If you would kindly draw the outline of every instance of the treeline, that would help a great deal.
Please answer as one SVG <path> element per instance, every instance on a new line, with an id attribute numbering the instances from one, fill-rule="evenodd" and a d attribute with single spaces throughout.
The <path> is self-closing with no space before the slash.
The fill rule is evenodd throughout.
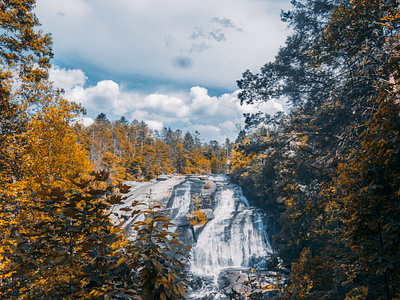
<path id="1" fill-rule="evenodd" d="M 110 122 L 105 114 L 101 113 L 97 117 L 92 125 L 86 127 L 76 123 L 74 128 L 79 140 L 88 153 L 95 170 L 111 172 L 112 181 L 121 182 L 125 180 L 147 181 L 155 178 L 161 174 L 200 174 L 227 173 L 227 154 L 234 146 L 227 138 L 224 145 L 219 145 L 218 141 L 214 141 L 204 144 L 200 141 L 200 133 L 196 131 L 193 136 L 189 131 L 184 134 L 178 129 L 174 131 L 169 128 L 164 127 L 161 132 L 150 130 L 145 122 L 135 120 L 129 123 L 124 116 L 118 121 Z"/>
<path id="2" fill-rule="evenodd" d="M 131 207 L 123 207 L 124 216 L 119 216 L 112 208 L 124 200 L 122 196 L 128 192 L 128 187 L 120 184 L 125 170 L 134 179 L 150 179 L 162 172 L 190 172 L 192 167 L 210 173 L 212 166 L 212 159 L 220 149 L 214 149 L 209 158 L 203 158 L 205 147 L 198 148 L 199 160 L 188 160 L 189 153 L 181 144 L 180 136 L 174 135 L 175 148 L 170 147 L 163 141 L 151 138 L 144 123 L 130 125 L 123 122 L 107 123 L 105 118 L 100 116 L 89 129 L 71 125 L 84 110 L 81 106 L 63 99 L 60 91 L 54 90 L 48 76 L 52 54 L 50 37 L 39 30 L 39 23 L 33 12 L 35 1 L 21 0 L 21 1 L 0 1 L 0 188 L 0 299 L 7 299 L 174 299 L 184 299 L 188 276 L 185 267 L 190 249 L 179 242 L 175 233 L 168 230 L 172 223 L 162 212 L 162 208 L 149 194 L 148 205 L 133 203 Z M 126 233 L 119 226 L 118 217 L 125 218 L 137 215 L 139 221 L 132 224 L 132 233 Z M 155 169 L 149 170 L 151 161 L 155 162 Z"/>
<path id="3" fill-rule="evenodd" d="M 285 99 L 292 108 L 287 116 L 268 116 L 261 113 L 246 116 L 247 134 L 243 132 L 232 158 L 232 177 L 262 205 L 273 209 L 280 222 L 280 231 L 274 238 L 274 243 L 283 262 L 290 270 L 290 283 L 284 291 L 287 299 L 400 299 L 400 246 L 400 105 L 399 97 L 400 61 L 399 22 L 400 10 L 398 1 L 324 0 L 295 0 L 291 11 L 282 13 L 282 19 L 290 25 L 292 32 L 272 63 L 265 64 L 257 75 L 247 70 L 239 82 L 241 103 L 255 104 L 274 99 Z"/>

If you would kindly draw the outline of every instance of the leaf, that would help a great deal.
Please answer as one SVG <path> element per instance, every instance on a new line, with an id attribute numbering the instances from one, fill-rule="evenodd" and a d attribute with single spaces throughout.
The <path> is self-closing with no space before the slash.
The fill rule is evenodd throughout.
<path id="1" fill-rule="evenodd" d="M 125 257 L 124 259 L 123 257 L 119 259 L 116 265 L 117 266 L 118 266 L 124 262 L 125 261 Z"/>
<path id="2" fill-rule="evenodd" d="M 127 185 L 123 184 L 122 184 L 118 186 L 119 190 L 120 193 L 123 194 L 127 194 L 130 190 L 131 187 Z"/>
<path id="3" fill-rule="evenodd" d="M 147 262 L 149 259 L 149 257 L 145 254 L 141 254 L 141 255 Z"/>
<path id="4" fill-rule="evenodd" d="M 361 289 L 362 293 L 366 296 L 368 293 L 368 287 L 362 286 Z"/>
<path id="5" fill-rule="evenodd" d="M 65 216 L 70 217 L 74 216 L 77 212 L 77 210 L 73 208 L 69 208 L 65 210 L 64 209 L 63 213 Z"/>
<path id="6" fill-rule="evenodd" d="M 77 226 L 68 226 L 67 229 L 68 232 L 79 232 L 81 231 L 81 227 Z"/>
<path id="7" fill-rule="evenodd" d="M 114 195 L 110 197 L 107 200 L 107 202 L 113 205 L 118 204 L 122 202 L 122 197 L 119 195 Z"/>
<path id="8" fill-rule="evenodd" d="M 152 264 L 156 267 L 159 272 L 162 273 L 162 269 L 160 265 L 155 258 L 152 258 L 151 260 Z"/>
<path id="9" fill-rule="evenodd" d="M 128 207 L 124 207 L 119 209 L 121 211 L 123 211 L 128 212 L 132 210 L 132 209 Z"/>

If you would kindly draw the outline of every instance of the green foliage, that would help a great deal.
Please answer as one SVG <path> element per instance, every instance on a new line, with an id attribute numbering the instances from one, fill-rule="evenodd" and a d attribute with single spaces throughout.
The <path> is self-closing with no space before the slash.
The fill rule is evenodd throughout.
<path id="1" fill-rule="evenodd" d="M 50 66 L 49 61 L 52 56 L 50 36 L 36 30 L 39 23 L 33 12 L 35 1 L 9 1 L 0 3 L 0 23 L 2 32 L 0 38 L 0 142 L 1 146 L 0 153 L 0 195 L 7 184 L 21 177 L 22 171 L 20 167 L 21 159 L 21 148 L 25 145 L 24 136 L 28 119 L 27 108 L 33 104 L 38 105 L 45 102 L 49 96 L 47 77 L 47 71 Z"/>
<path id="2" fill-rule="evenodd" d="M 123 195 L 130 190 L 125 186 L 113 187 L 107 184 L 109 174 L 101 172 L 92 174 L 90 178 L 70 179 L 71 188 L 65 190 L 42 184 L 36 192 L 25 190 L 23 196 L 20 191 L 16 199 L 17 209 L 10 206 L 3 207 L 0 216 L 0 228 L 2 235 L 0 246 L 1 269 L 0 278 L 2 282 L 0 292 L 2 299 L 162 299 L 184 299 L 188 273 L 184 270 L 188 259 L 190 247 L 182 245 L 176 234 L 168 229 L 174 226 L 165 214 L 162 206 L 154 202 L 146 204 L 133 202 L 133 210 L 126 207 L 125 211 L 132 211 L 131 216 L 144 221 L 136 221 L 132 227 L 132 232 L 123 236 L 121 231 L 111 221 L 112 207 L 124 200 Z"/>
<path id="3" fill-rule="evenodd" d="M 151 219 L 151 229 L 136 223 L 136 228 L 139 232 L 135 241 L 126 241 L 118 228 L 111 221 L 112 207 L 123 200 L 122 194 L 128 191 L 127 187 L 117 184 L 126 178 L 126 166 L 140 151 L 146 168 L 139 166 L 146 179 L 150 179 L 160 173 L 172 171 L 167 149 L 162 141 L 154 141 L 144 122 L 128 125 L 126 119 L 111 124 L 103 113 L 99 115 L 94 125 L 87 130 L 76 123 L 73 128 L 70 123 L 76 116 L 84 111 L 80 106 L 62 99 L 60 91 L 55 91 L 48 79 L 51 55 L 51 37 L 37 30 L 39 23 L 33 12 L 35 1 L 29 0 L 13 1 L 0 1 L 0 64 L 0 299 L 145 299 L 157 295 L 158 299 L 178 299 L 184 297 L 184 266 L 188 249 L 177 241 L 176 235 L 167 233 L 170 222 L 156 207 L 146 210 L 145 220 Z M 150 268 L 149 261 L 159 272 L 136 273 Z M 111 176 L 104 172 L 93 173 L 88 153 L 95 169 L 111 172 Z M 134 257 L 135 263 L 128 265 L 125 261 Z M 151 168 L 150 159 L 157 163 L 157 168 Z M 147 241 L 149 245 L 144 252 L 142 247 Z M 140 239 L 147 234 L 151 236 L 146 240 Z M 147 254 L 150 261 L 141 260 Z M 132 252 L 127 252 L 128 243 Z"/>
<path id="4" fill-rule="evenodd" d="M 206 212 L 202 209 L 203 206 L 201 197 L 199 195 L 195 195 L 194 194 L 193 199 L 195 203 L 195 209 L 188 214 L 186 216 L 191 226 L 195 226 L 197 225 L 201 226 L 205 225 L 208 220 L 206 216 Z M 206 182 L 204 186 L 202 188 L 207 189 L 211 188 L 211 182 Z"/>
<path id="5" fill-rule="evenodd" d="M 126 242 L 127 245 L 123 249 L 124 261 L 130 269 L 136 270 L 136 277 L 139 283 L 139 292 L 142 299 L 147 300 L 184 299 L 188 276 L 184 266 L 187 264 L 190 247 L 183 245 L 178 239 L 177 234 L 168 229 L 174 226 L 165 214 L 164 207 L 153 200 L 150 192 L 147 197 L 148 203 L 135 203 L 131 206 L 140 206 L 143 221 L 136 221 L 132 226 L 134 234 Z M 145 208 L 141 208 L 144 204 Z"/>

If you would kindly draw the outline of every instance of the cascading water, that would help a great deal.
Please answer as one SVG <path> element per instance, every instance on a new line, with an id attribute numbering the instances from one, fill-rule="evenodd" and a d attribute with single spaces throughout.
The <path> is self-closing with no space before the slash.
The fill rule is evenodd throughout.
<path id="1" fill-rule="evenodd" d="M 193 274 L 186 299 L 228 299 L 233 292 L 242 293 L 247 281 L 252 276 L 274 276 L 271 271 L 271 262 L 270 257 L 273 251 L 268 241 L 263 216 L 255 209 L 249 206 L 247 199 L 243 196 L 241 188 L 231 183 L 228 177 L 223 175 L 204 176 L 196 175 L 191 177 L 175 176 L 154 182 L 136 183 L 130 183 L 132 187 L 128 198 L 120 205 L 116 205 L 113 209 L 117 212 L 127 215 L 127 220 L 122 223 L 122 228 L 129 232 L 133 223 L 143 217 L 132 217 L 122 209 L 131 205 L 133 201 L 146 202 L 157 200 L 166 207 L 165 211 L 171 218 L 176 227 L 169 229 L 177 232 L 182 242 L 192 246 L 191 259 L 187 269 Z M 208 221 L 203 225 L 190 226 L 188 216 L 193 210 L 199 208 L 206 214 Z M 270 277 L 262 283 L 271 286 L 277 282 Z M 237 282 L 241 281 L 241 285 Z"/>
<path id="2" fill-rule="evenodd" d="M 199 193 L 204 182 L 188 180 L 177 187 L 168 208 L 172 211 L 173 222 L 179 227 L 180 232 L 184 231 L 187 240 L 189 236 L 195 235 L 191 242 L 195 241 L 192 250 L 190 265 L 190 271 L 196 277 L 209 279 L 208 284 L 201 289 L 194 292 L 188 299 L 200 299 L 204 296 L 214 293 L 218 290 L 218 277 L 221 271 L 230 268 L 241 270 L 248 270 L 252 268 L 263 268 L 268 260 L 272 250 L 267 238 L 263 220 L 258 211 L 250 207 L 248 201 L 243 195 L 240 187 L 233 185 L 226 176 L 211 176 L 211 180 L 217 183 L 217 189 L 214 196 L 214 202 L 213 217 L 201 228 L 197 228 L 196 233 L 191 230 L 186 218 L 189 212 L 193 194 Z"/>
<path id="3" fill-rule="evenodd" d="M 256 214 L 256 212 L 248 208 L 235 197 L 235 193 L 231 188 L 217 192 L 216 197 L 218 204 L 214 211 L 215 218 L 207 223 L 205 227 L 197 239 L 197 243 L 192 250 L 191 270 L 194 275 L 205 277 L 213 277 L 216 286 L 218 276 L 223 269 L 228 268 L 245 268 L 254 267 L 255 261 L 264 262 L 272 251 L 271 247 L 265 238 L 264 229 L 260 224 L 260 219 Z"/>
<path id="4" fill-rule="evenodd" d="M 190 181 L 186 181 L 186 182 L 176 188 L 174 195 L 174 200 L 171 209 L 176 212 L 174 219 L 176 223 L 176 224 L 180 222 L 182 218 L 186 216 L 189 212 L 191 200 L 191 186 Z"/>

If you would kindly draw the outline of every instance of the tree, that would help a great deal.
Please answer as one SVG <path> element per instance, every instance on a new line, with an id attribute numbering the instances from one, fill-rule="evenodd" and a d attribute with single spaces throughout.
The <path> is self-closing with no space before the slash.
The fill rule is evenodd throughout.
<path id="1" fill-rule="evenodd" d="M 185 134 L 183 145 L 186 150 L 191 151 L 194 149 L 194 141 L 193 137 L 189 131 Z"/>
<path id="2" fill-rule="evenodd" d="M 163 207 L 152 199 L 151 190 L 147 197 L 148 204 L 138 203 L 133 204 L 134 207 L 138 205 L 146 205 L 142 211 L 144 216 L 143 221 L 137 221 L 134 225 L 135 237 L 129 241 L 124 252 L 126 256 L 125 261 L 129 268 L 137 271 L 140 282 L 140 295 L 143 300 L 161 300 L 184 299 L 187 282 L 187 273 L 185 270 L 185 265 L 188 260 L 189 247 L 183 245 L 179 242 L 176 234 L 167 230 L 173 225 L 163 211 Z"/>
<path id="3" fill-rule="evenodd" d="M 2 260 L 2 283 L 0 292 L 3 299 L 99 299 L 98 296 L 122 296 L 131 297 L 135 295 L 132 279 L 129 271 L 119 266 L 118 262 L 120 258 L 115 251 L 120 238 L 118 231 L 112 224 L 107 211 L 112 205 L 123 201 L 121 196 L 110 193 L 111 188 L 104 183 L 108 176 L 106 173 L 93 173 L 90 178 L 77 180 L 71 177 L 70 184 L 71 188 L 65 189 L 58 187 L 52 187 L 44 183 L 40 183 L 40 187 L 36 192 L 28 191 L 18 198 L 19 204 L 19 212 L 12 217 L 2 213 L 1 226 L 3 237 L 0 248 Z M 126 188 L 121 187 L 119 192 L 126 192 Z"/>
<path id="4" fill-rule="evenodd" d="M 400 215 L 398 208 L 400 201 L 399 195 L 400 179 L 400 140 L 399 136 L 400 128 L 400 109 L 397 98 L 397 93 L 392 93 L 392 97 L 387 97 L 386 92 L 382 92 L 379 102 L 379 108 L 371 120 L 367 122 L 367 129 L 361 136 L 361 150 L 353 152 L 348 163 L 343 164 L 339 170 L 339 185 L 341 189 L 338 193 L 338 207 L 340 207 L 340 218 L 344 225 L 342 233 L 342 241 L 350 250 L 352 254 L 348 259 L 346 271 L 349 277 L 348 281 L 355 284 L 355 288 L 369 287 L 369 296 L 375 299 L 392 299 L 400 296 L 400 282 L 397 275 L 397 271 L 400 267 L 400 262 L 398 254 L 399 226 Z"/>
<path id="5" fill-rule="evenodd" d="M 40 180 L 44 183 L 55 187 L 60 185 L 65 186 L 64 182 L 69 178 L 77 174 L 84 174 L 90 172 L 92 167 L 88 159 L 86 151 L 77 142 L 77 136 L 69 124 L 76 115 L 75 111 L 79 111 L 79 106 L 70 103 L 65 100 L 60 100 L 59 104 L 53 104 L 45 107 L 34 116 L 32 118 L 28 125 L 27 144 L 23 152 L 22 151 L 24 160 L 23 167 L 26 173 L 25 178 L 26 182 L 30 179 L 34 181 Z M 34 186 L 33 182 L 29 183 Z"/>
<path id="6" fill-rule="evenodd" d="M 198 149 L 199 149 L 201 145 L 201 141 L 199 137 L 200 135 L 200 133 L 196 130 L 194 134 L 194 140 L 195 148 Z"/>
<path id="7" fill-rule="evenodd" d="M 128 124 L 128 122 L 125 116 L 122 116 L 119 121 L 122 125 L 124 125 Z"/>
<path id="8" fill-rule="evenodd" d="M 96 117 L 95 122 L 98 123 L 110 124 L 110 123 L 106 115 L 107 114 L 101 113 Z"/>
<path id="9" fill-rule="evenodd" d="M 110 183 L 113 185 L 118 185 L 118 184 L 123 182 L 126 178 L 126 170 L 122 161 L 118 157 L 113 154 L 109 152 L 105 152 L 104 154 L 103 152 L 102 163 L 102 169 L 105 171 L 110 173 Z"/>
<path id="10" fill-rule="evenodd" d="M 281 16 L 283 21 L 289 23 L 294 32 L 286 39 L 286 45 L 279 50 L 274 62 L 267 63 L 260 69 L 260 73 L 254 74 L 248 70 L 243 73 L 243 78 L 237 82 L 241 90 L 238 96 L 242 103 L 257 104 L 274 99 L 285 98 L 291 107 L 303 107 L 304 111 L 312 113 L 314 109 L 320 105 L 322 100 L 328 98 L 331 92 L 331 88 L 337 81 L 331 65 L 315 68 L 314 47 L 326 24 L 333 7 L 331 0 L 295 0 L 291 11 L 283 12 Z M 246 121 L 247 127 L 262 124 L 279 124 L 281 113 L 274 117 L 266 116 L 261 112 L 251 115 L 246 115 Z"/>
<path id="11" fill-rule="evenodd" d="M 277 202 L 285 203 L 284 210 L 279 217 L 282 228 L 276 243 L 285 262 L 292 263 L 293 275 L 289 288 L 297 298 L 314 299 L 354 296 L 360 291 L 365 294 L 365 282 L 375 282 L 368 292 L 372 298 L 389 296 L 382 294 L 382 285 L 377 284 L 379 276 L 367 273 L 376 271 L 373 266 L 348 259 L 362 255 L 356 248 L 342 246 L 352 240 L 345 233 L 348 228 L 342 224 L 349 222 L 358 229 L 357 235 L 368 249 L 377 250 L 362 239 L 372 239 L 370 229 L 357 227 L 362 223 L 350 206 L 361 205 L 362 200 L 355 195 L 365 195 L 364 223 L 374 213 L 369 212 L 371 199 L 362 189 L 354 186 L 357 178 L 365 176 L 358 173 L 363 168 L 350 168 L 346 163 L 350 153 L 363 153 L 367 151 L 363 146 L 372 136 L 365 133 L 376 112 L 380 110 L 379 105 L 395 97 L 382 92 L 391 89 L 386 83 L 398 83 L 398 3 L 394 1 L 334 1 L 306 0 L 293 2 L 293 10 L 282 14 L 283 20 L 289 22 L 293 31 L 273 62 L 266 64 L 257 75 L 246 70 L 238 84 L 241 89 L 239 97 L 243 103 L 255 104 L 278 98 L 287 99 L 292 108 L 289 115 L 280 119 L 260 114 L 246 116 L 247 127 L 263 124 L 275 124 L 275 142 L 263 142 L 254 134 L 240 141 L 243 151 L 234 160 L 236 171 L 242 181 L 246 180 L 250 189 L 256 186 L 262 176 L 253 165 L 260 167 L 257 157 L 274 168 L 266 169 L 271 176 Z M 357 189 L 351 194 L 355 196 L 349 201 L 341 198 L 340 190 Z M 342 171 L 346 179 L 337 184 L 335 177 L 341 175 Z M 374 153 L 378 157 L 385 151 L 381 149 Z M 394 285 L 387 280 L 380 277 L 381 282 Z M 268 156 L 279 149 L 280 155 Z M 359 159 L 365 164 L 375 160 L 369 160 Z M 390 293 L 391 298 L 397 292 L 394 288 Z M 360 134 L 367 139 L 360 143 Z M 352 170 L 339 168 L 340 164 Z M 389 124 L 382 127 L 391 130 Z M 338 197 L 342 202 L 332 201 Z M 236 162 L 242 157 L 243 163 Z M 273 143 L 281 146 L 273 148 Z M 268 154 L 264 159 L 261 154 Z M 347 186 L 346 180 L 352 183 Z"/>
<path id="12" fill-rule="evenodd" d="M 33 12 L 35 1 L 9 1 L 0 3 L 0 21 L 2 32 L 0 39 L 0 62 L 1 66 L 0 75 L 0 140 L 1 144 L 0 157 L 1 172 L 0 185 L 0 196 L 7 184 L 16 180 L 21 177 L 21 157 L 20 150 L 24 144 L 25 125 L 27 124 L 27 108 L 33 104 L 38 105 L 47 101 L 46 97 L 51 97 L 48 92 L 47 71 L 50 66 L 49 62 L 52 56 L 50 36 L 37 31 L 38 21 Z"/>
<path id="13" fill-rule="evenodd" d="M 130 146 L 118 141 L 123 130 L 117 126 L 115 132 L 104 114 L 99 115 L 94 125 L 79 135 L 73 130 L 83 130 L 78 126 L 72 127 L 71 122 L 83 110 L 80 106 L 62 99 L 60 91 L 53 90 L 48 78 L 49 61 L 52 55 L 50 37 L 36 30 L 39 23 L 32 11 L 36 1 L 23 0 L 19 1 L 1 1 L 0 6 L 1 35 L 0 40 L 0 140 L 1 144 L 0 157 L 0 298 L 5 299 L 129 299 L 138 299 L 136 290 L 143 290 L 143 286 L 137 286 L 138 278 L 134 276 L 136 271 L 124 263 L 125 245 L 119 230 L 111 220 L 112 206 L 122 201 L 122 194 L 127 192 L 127 187 L 110 185 L 109 175 L 103 172 L 94 173 L 85 148 L 89 148 L 96 166 L 112 169 L 116 166 L 121 167 L 120 160 L 122 153 L 133 156 Z M 182 281 L 173 280 L 174 271 L 178 271 L 183 265 L 180 257 L 168 265 L 168 282 L 172 282 L 172 290 L 159 295 L 183 296 Z M 146 123 L 135 124 L 135 129 L 142 130 L 141 139 L 142 144 L 148 142 Z M 164 249 L 161 238 L 158 248 L 173 255 L 173 247 L 167 243 Z M 164 231 L 156 229 L 156 236 L 163 237 Z M 176 238 L 171 235 L 171 244 L 177 244 Z M 160 222 L 164 220 L 158 214 L 154 219 Z M 130 253 L 134 258 L 139 253 Z M 90 136 L 92 143 L 86 143 Z M 137 142 L 134 135 L 133 146 Z M 84 145 L 77 143 L 86 140 Z"/>

